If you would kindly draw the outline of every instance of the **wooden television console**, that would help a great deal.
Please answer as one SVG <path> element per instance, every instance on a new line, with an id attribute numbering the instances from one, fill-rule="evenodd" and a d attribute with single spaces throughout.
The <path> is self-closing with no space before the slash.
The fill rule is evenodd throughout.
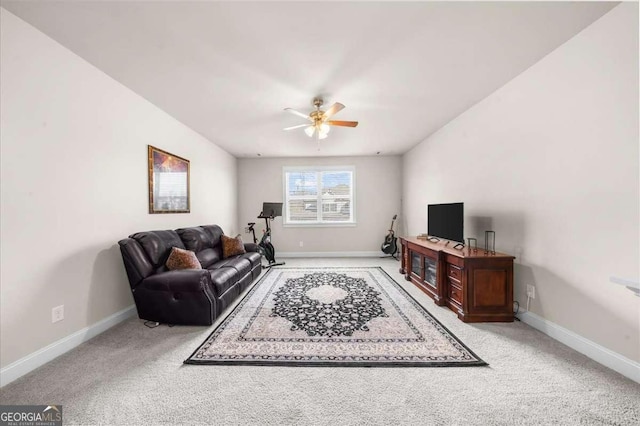
<path id="1" fill-rule="evenodd" d="M 514 318 L 513 311 L 513 261 L 515 257 L 506 254 L 465 247 L 459 250 L 453 248 L 454 242 L 441 241 L 433 242 L 413 237 L 400 237 L 402 252 L 400 273 L 433 299 L 436 304 L 441 306 L 446 305 L 464 322 L 512 322 Z"/>

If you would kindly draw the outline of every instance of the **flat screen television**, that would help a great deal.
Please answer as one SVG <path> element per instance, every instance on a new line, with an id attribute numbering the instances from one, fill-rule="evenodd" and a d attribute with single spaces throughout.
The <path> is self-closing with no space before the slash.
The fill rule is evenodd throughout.
<path id="1" fill-rule="evenodd" d="M 463 229 L 464 216 L 463 211 L 463 202 L 458 203 L 438 204 L 429 204 L 427 213 L 428 219 L 428 235 L 430 236 L 463 243 L 464 242 Z"/>

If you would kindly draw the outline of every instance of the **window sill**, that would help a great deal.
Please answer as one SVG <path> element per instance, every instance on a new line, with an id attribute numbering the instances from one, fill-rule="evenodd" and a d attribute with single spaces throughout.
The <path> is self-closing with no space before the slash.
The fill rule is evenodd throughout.
<path id="1" fill-rule="evenodd" d="M 282 227 L 289 228 L 287 227 L 294 228 L 322 228 L 335 227 L 339 228 L 344 227 L 356 227 L 358 223 L 354 222 L 343 222 L 341 223 L 283 223 Z"/>

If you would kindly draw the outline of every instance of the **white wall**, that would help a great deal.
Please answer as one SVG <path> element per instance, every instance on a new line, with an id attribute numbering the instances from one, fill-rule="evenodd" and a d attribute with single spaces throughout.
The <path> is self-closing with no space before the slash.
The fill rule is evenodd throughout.
<path id="1" fill-rule="evenodd" d="M 536 285 L 537 294 L 530 307 L 532 312 L 633 360 L 640 361 L 640 299 L 624 287 L 609 283 L 609 276 L 639 280 L 639 210 L 638 4 L 623 3 L 525 72 L 457 118 L 404 155 L 403 196 L 409 235 L 426 231 L 426 208 L 429 203 L 464 201 L 465 205 L 465 234 L 483 243 L 485 229 L 495 229 L 497 249 L 517 255 L 515 298 L 523 305 L 526 300 L 525 284 Z"/>
<path id="2" fill-rule="evenodd" d="M 6 10 L 1 9 L 1 258 L 0 317 L 1 365 L 5 366 L 49 344 L 131 305 L 132 299 L 116 241 L 136 231 L 218 223 L 229 233 L 236 233 L 237 207 L 236 201 L 237 175 L 235 158 L 191 130 Z M 148 143 L 191 160 L 191 214 L 148 214 L 147 152 Z M 51 324 L 51 307 L 65 305 L 65 320 Z"/>
<path id="3" fill-rule="evenodd" d="M 401 216 L 401 156 L 373 156 L 367 157 L 282 158 L 238 159 L 239 211 L 239 226 L 241 230 L 249 222 L 256 222 L 256 236 L 260 238 L 261 230 L 265 228 L 263 220 L 255 218 L 262 209 L 262 202 L 284 202 L 283 187 L 283 166 L 325 166 L 340 165 L 355 166 L 356 180 L 356 226 L 330 227 L 284 227 L 281 216 L 273 221 L 272 239 L 276 250 L 276 260 L 279 253 L 378 252 L 387 232 L 394 214 Z M 251 234 L 242 234 L 246 242 L 251 241 Z M 299 246 L 299 241 L 303 241 L 303 247 Z"/>

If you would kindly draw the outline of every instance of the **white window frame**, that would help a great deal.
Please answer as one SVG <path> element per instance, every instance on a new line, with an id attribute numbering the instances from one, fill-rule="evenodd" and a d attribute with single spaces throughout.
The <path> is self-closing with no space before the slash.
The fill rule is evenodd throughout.
<path id="1" fill-rule="evenodd" d="M 288 227 L 341 227 L 356 226 L 356 173 L 355 166 L 298 166 L 294 167 L 283 167 L 283 226 Z M 351 172 L 350 201 L 350 221 L 324 221 L 321 219 L 322 211 L 322 189 L 320 180 L 321 172 Z M 291 172 L 310 172 L 317 173 L 316 176 L 318 184 L 316 197 L 317 209 L 317 221 L 291 221 L 289 217 L 289 200 L 295 198 L 290 198 L 288 190 L 288 181 L 287 174 Z M 311 198 L 308 196 L 298 196 L 301 198 Z"/>

